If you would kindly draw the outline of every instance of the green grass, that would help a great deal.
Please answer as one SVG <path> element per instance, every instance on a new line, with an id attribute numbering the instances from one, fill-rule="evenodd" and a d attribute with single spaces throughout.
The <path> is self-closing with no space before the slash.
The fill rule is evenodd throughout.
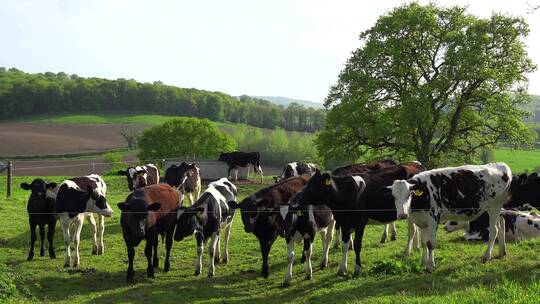
<path id="1" fill-rule="evenodd" d="M 504 148 L 500 148 L 498 149 L 494 149 L 493 152 L 494 160 L 507 163 L 511 168 L 513 172 L 517 173 L 527 171 L 531 171 L 540 166 L 540 150 L 515 150 Z"/>
<path id="2" fill-rule="evenodd" d="M 304 280 L 304 265 L 300 265 L 301 246 L 297 245 L 292 287 L 280 288 L 286 268 L 286 249 L 283 239 L 277 239 L 269 257 L 271 274 L 269 279 L 260 278 L 260 256 L 258 243 L 253 235 L 245 233 L 240 217 L 236 216 L 231 237 L 230 260 L 227 266 L 218 264 L 215 278 L 207 279 L 208 255 L 204 255 L 202 277 L 194 277 L 195 240 L 192 238 L 173 244 L 170 273 L 158 271 L 155 279 L 146 279 L 145 274 L 146 265 L 142 244 L 136 249 L 135 268 L 135 284 L 126 286 L 125 277 L 127 255 L 119 223 L 119 212 L 115 205 L 127 196 L 125 181 L 119 177 L 105 177 L 108 187 L 108 199 L 115 210 L 115 216 L 106 220 L 105 255 L 92 257 L 88 225 L 83 226 L 80 250 L 81 266 L 79 271 L 71 272 L 63 270 L 63 245 L 60 228 L 57 224 L 55 239 L 57 260 L 36 256 L 32 262 L 26 262 L 29 239 L 26 209 L 27 192 L 16 188 L 12 199 L 5 200 L 5 177 L 1 177 L 0 185 L 0 265 L 0 285 L 4 277 L 16 284 L 18 290 L 14 294 L 8 283 L 7 290 L 11 290 L 9 301 L 21 301 L 68 303 L 154 303 L 330 303 L 338 302 L 387 303 L 536 303 L 540 294 L 540 239 L 508 244 L 508 257 L 481 264 L 479 258 L 487 246 L 482 243 L 464 243 L 458 233 L 448 234 L 439 229 L 436 255 L 436 271 L 432 274 L 423 273 L 419 267 L 420 252 L 415 252 L 409 261 L 400 258 L 406 238 L 406 227 L 401 221 L 398 225 L 398 241 L 380 245 L 381 226 L 369 226 L 366 230 L 362 255 L 365 275 L 357 279 L 339 277 L 336 273 L 341 255 L 340 251 L 332 250 L 330 256 L 330 269 L 320 270 L 316 267 L 321 254 L 320 240 L 317 235 L 314 248 L 314 267 L 313 280 Z M 239 185 L 239 200 L 259 189 L 260 185 Z M 348 268 L 354 270 L 354 254 L 350 251 Z M 30 177 L 15 177 L 14 185 L 24 181 L 31 181 Z M 160 267 L 163 265 L 164 248 L 160 242 Z M 61 177 L 50 177 L 50 181 L 61 182 Z"/>

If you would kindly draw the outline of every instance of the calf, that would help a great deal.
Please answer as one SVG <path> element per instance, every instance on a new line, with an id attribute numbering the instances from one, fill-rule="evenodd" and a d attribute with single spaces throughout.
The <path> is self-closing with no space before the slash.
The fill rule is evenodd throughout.
<path id="1" fill-rule="evenodd" d="M 85 213 L 88 217 L 93 229 L 93 254 L 103 254 L 104 250 L 103 236 L 104 230 L 104 216 L 108 217 L 112 216 L 113 211 L 107 203 L 105 196 L 107 187 L 105 183 L 101 177 L 97 175 L 88 175 L 90 176 L 77 177 L 64 181 L 60 186 L 55 204 L 55 212 L 59 216 L 63 233 L 66 251 L 64 267 L 70 267 L 70 261 L 71 257 L 70 250 L 70 243 L 72 239 L 75 247 L 75 255 L 72 266 L 76 269 L 79 265 L 79 249 L 80 234 L 84 220 Z M 92 213 L 97 213 L 99 222 L 99 234 L 100 242 L 98 246 L 96 236 L 96 224 Z M 69 228 L 73 223 L 75 226 L 75 234 L 71 238 Z"/>
<path id="2" fill-rule="evenodd" d="M 159 263 L 157 252 L 159 234 L 165 234 L 165 241 L 166 253 L 164 267 L 165 272 L 170 271 L 170 253 L 172 246 L 176 212 L 180 205 L 181 195 L 178 191 L 166 184 L 157 184 L 141 188 L 136 190 L 129 195 L 124 202 L 118 204 L 118 208 L 122 211 L 120 221 L 122 228 L 123 236 L 128 253 L 127 283 L 133 282 L 134 273 L 133 266 L 135 251 L 135 247 L 139 245 L 144 238 L 146 242 L 144 253 L 147 259 L 147 275 L 150 279 L 154 277 L 154 268 L 157 268 Z"/>
<path id="3" fill-rule="evenodd" d="M 259 241 L 262 258 L 262 269 L 261 274 L 264 278 L 268 278 L 269 274 L 268 257 L 271 247 L 278 235 L 284 236 L 283 225 L 283 219 L 279 211 L 280 206 L 288 202 L 307 182 L 310 178 L 309 174 L 300 176 L 293 177 L 260 190 L 245 199 L 239 204 L 230 203 L 234 209 L 240 208 L 245 231 L 249 233 L 253 233 Z"/>
<path id="4" fill-rule="evenodd" d="M 157 167 L 153 164 L 148 164 L 146 165 L 133 167 L 129 167 L 125 170 L 119 170 L 117 175 L 125 176 L 127 177 L 128 187 L 130 191 L 150 185 L 157 184 L 159 183 L 159 171 Z"/>
<path id="5" fill-rule="evenodd" d="M 304 174 L 306 174 L 313 175 L 317 169 L 317 167 L 315 164 L 311 163 L 292 162 L 292 163 L 287 164 L 283 171 L 281 175 L 279 176 L 274 177 L 276 183 L 277 183 L 286 179 L 290 177 L 297 176 Z"/>
<path id="6" fill-rule="evenodd" d="M 176 188 L 183 193 L 188 200 L 190 205 L 194 204 L 197 199 L 199 198 L 202 186 L 201 185 L 200 169 L 196 165 L 192 163 L 188 164 L 183 161 L 179 166 L 173 165 L 168 168 L 165 173 L 165 181 L 171 186 Z"/>
<path id="7" fill-rule="evenodd" d="M 237 189 L 226 177 L 209 184 L 208 188 L 197 201 L 195 204 L 189 207 L 180 207 L 177 214 L 177 227 L 174 237 L 176 241 L 180 241 L 186 237 L 191 235 L 195 235 L 198 256 L 195 269 L 195 276 L 201 275 L 203 247 L 210 239 L 209 253 L 210 257 L 210 265 L 208 277 L 213 277 L 215 274 L 215 268 L 214 263 L 219 263 L 220 255 L 219 253 L 220 249 L 219 243 L 220 235 L 220 231 L 224 230 L 224 248 L 223 263 L 228 263 L 228 244 L 235 210 L 229 206 L 229 202 L 236 202 Z"/>
<path id="8" fill-rule="evenodd" d="M 47 226 L 47 239 L 49 243 L 49 254 L 50 258 L 56 258 L 53 241 L 56 223 L 56 217 L 54 213 L 54 206 L 56 198 L 57 187 L 56 183 L 50 183 L 46 182 L 42 179 L 34 179 L 31 184 L 21 182 L 20 187 L 25 190 L 32 190 L 28 200 L 27 209 L 29 217 L 29 222 L 31 237 L 30 250 L 28 254 L 27 260 L 30 261 L 34 258 L 34 247 L 36 240 L 36 226 L 39 226 L 40 240 L 40 255 L 42 258 L 45 254 L 45 245 L 44 241 L 45 235 L 45 226 Z"/>
<path id="9" fill-rule="evenodd" d="M 505 228 L 505 241 L 516 241 L 531 238 L 535 238 L 540 237 L 540 216 L 526 212 L 514 210 L 502 210 L 500 215 L 504 218 Z M 444 228 L 448 233 L 460 229 L 464 229 L 466 233 L 464 236 L 465 240 L 470 241 L 474 240 L 483 241 L 489 241 L 489 215 L 485 211 L 481 216 L 474 220 L 470 221 L 447 221 L 444 226 Z"/>
<path id="10" fill-rule="evenodd" d="M 250 152 L 234 151 L 236 152 L 225 153 L 221 153 L 218 160 L 227 163 L 228 167 L 228 178 L 233 178 L 230 174 L 231 170 L 236 169 L 235 182 L 237 182 L 238 176 L 238 167 L 247 167 L 250 165 L 252 165 L 255 172 L 259 174 L 261 183 L 263 182 L 263 173 L 262 169 L 260 165 L 260 152 Z"/>
<path id="11" fill-rule="evenodd" d="M 294 258 L 294 243 L 303 240 L 303 256 L 307 261 L 305 279 L 312 279 L 312 268 L 311 264 L 312 246 L 316 232 L 320 232 L 321 238 L 323 245 L 323 250 L 320 265 L 321 269 L 328 267 L 328 255 L 331 242 L 335 222 L 331 210 L 325 205 L 308 205 L 303 208 L 298 205 L 302 192 L 301 190 L 290 201 L 290 206 L 286 205 L 280 206 L 280 214 L 284 219 L 284 223 L 283 227 L 288 250 L 287 258 L 288 260 L 288 268 L 282 285 L 285 287 L 290 286 L 292 278 L 292 270 Z"/>
<path id="12" fill-rule="evenodd" d="M 497 163 L 493 164 L 461 166 L 437 169 L 423 172 L 410 179 L 395 181 L 391 188 L 399 218 L 409 218 L 422 229 L 422 239 L 424 247 L 423 262 L 428 272 L 432 272 L 434 268 L 434 254 L 437 225 L 442 220 L 472 220 L 480 216 L 483 212 L 487 212 L 489 217 L 489 243 L 486 251 L 482 258 L 483 262 L 490 260 L 495 239 L 499 235 L 499 256 L 505 256 L 505 234 L 504 219 L 499 217 L 503 205 L 508 199 L 508 193 L 512 179 L 511 169 L 504 163 Z"/>

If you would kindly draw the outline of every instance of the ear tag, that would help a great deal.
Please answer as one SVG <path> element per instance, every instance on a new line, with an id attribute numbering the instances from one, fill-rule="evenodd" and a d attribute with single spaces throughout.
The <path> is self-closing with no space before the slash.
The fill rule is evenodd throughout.
<path id="1" fill-rule="evenodd" d="M 299 217 L 303 216 L 302 215 L 302 213 L 299 209 L 299 211 L 297 211 L 296 215 Z"/>
<path id="2" fill-rule="evenodd" d="M 416 196 L 421 196 L 423 193 L 424 192 L 419 189 L 417 189 L 412 193 Z"/>
<path id="3" fill-rule="evenodd" d="M 327 186 L 331 186 L 332 183 L 330 178 L 329 178 L 325 181 L 325 185 Z"/>

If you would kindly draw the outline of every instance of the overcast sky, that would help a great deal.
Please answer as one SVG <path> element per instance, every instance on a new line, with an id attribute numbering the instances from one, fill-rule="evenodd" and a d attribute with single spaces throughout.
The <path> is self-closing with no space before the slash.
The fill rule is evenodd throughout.
<path id="1" fill-rule="evenodd" d="M 0 66 L 17 68 L 29 72 L 61 71 L 86 77 L 91 76 L 114 79 L 127 78 L 150 82 L 159 80 L 172 85 L 224 92 L 234 95 L 265 95 L 284 96 L 322 102 L 351 52 L 359 46 L 358 34 L 371 27 L 380 15 L 406 1 L 388 0 L 370 1 L 348 0 L 282 0 L 264 1 L 242 0 L 151 1 L 89 0 L 0 0 Z M 469 12 L 486 18 L 494 11 L 524 16 L 532 29 L 526 41 L 530 56 L 536 63 L 540 63 L 540 10 L 528 14 L 528 1 L 488 0 L 437 1 L 442 5 L 460 4 L 469 6 Z M 540 95 L 540 71 L 530 76 L 529 92 Z M 540 0 L 528 0 L 532 4 L 540 4 Z"/>

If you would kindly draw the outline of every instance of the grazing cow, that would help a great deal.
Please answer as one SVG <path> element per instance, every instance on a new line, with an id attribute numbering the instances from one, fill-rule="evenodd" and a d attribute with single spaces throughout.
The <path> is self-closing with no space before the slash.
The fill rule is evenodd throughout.
<path id="1" fill-rule="evenodd" d="M 130 191 L 150 185 L 159 183 L 159 171 L 157 167 L 153 164 L 148 164 L 146 165 L 133 167 L 129 167 L 125 170 L 118 170 L 118 175 L 127 177 L 128 187 Z"/>
<path id="2" fill-rule="evenodd" d="M 361 173 L 374 172 L 397 165 L 396 161 L 390 160 L 383 160 L 370 163 L 364 163 L 354 164 L 336 168 L 332 171 L 332 175 L 337 176 L 346 176 L 354 174 Z M 391 237 L 391 241 L 395 241 L 397 237 L 397 230 L 395 222 L 390 223 L 392 224 L 384 224 L 384 228 L 383 233 L 381 239 L 381 243 L 385 243 L 388 238 L 388 234 L 390 229 Z M 339 248 L 341 238 L 339 237 L 339 233 L 340 229 L 338 224 L 336 224 L 335 231 L 335 239 L 334 248 L 337 249 Z"/>
<path id="3" fill-rule="evenodd" d="M 229 206 L 229 202 L 236 202 L 237 189 L 227 178 L 223 178 L 209 184 L 207 189 L 201 196 L 194 205 L 187 207 L 180 207 L 177 214 L 177 226 L 174 238 L 177 241 L 182 241 L 186 236 L 194 235 L 196 240 L 197 248 L 197 257 L 195 271 L 195 276 L 201 275 L 203 247 L 210 239 L 209 251 L 210 259 L 208 277 L 213 277 L 215 274 L 215 263 L 219 263 L 220 257 L 220 248 L 219 244 L 220 236 L 220 231 L 224 230 L 224 248 L 223 263 L 228 263 L 228 244 L 235 210 Z"/>
<path id="4" fill-rule="evenodd" d="M 312 246 L 316 233 L 320 232 L 323 248 L 320 265 L 321 269 L 328 267 L 328 255 L 330 246 L 332 239 L 332 234 L 335 224 L 332 212 L 326 205 L 309 205 L 302 208 L 298 205 L 302 194 L 300 190 L 291 200 L 290 205 L 282 205 L 279 212 L 284 219 L 283 227 L 288 250 L 287 258 L 288 260 L 288 266 L 282 286 L 285 287 L 290 286 L 292 278 L 292 270 L 294 258 L 294 243 L 303 240 L 303 259 L 307 259 L 305 279 L 312 279 L 312 268 L 311 264 Z"/>
<path id="5" fill-rule="evenodd" d="M 182 162 L 179 166 L 175 165 L 171 165 L 165 172 L 165 180 L 170 186 L 175 187 L 181 192 L 182 192 L 189 202 L 189 205 L 193 205 L 199 198 L 202 186 L 200 174 L 200 170 L 194 163 L 190 163 Z"/>
<path id="6" fill-rule="evenodd" d="M 531 238 L 535 238 L 540 237 L 540 216 L 527 212 L 512 210 L 502 210 L 500 215 L 504 218 L 505 228 L 505 241 L 516 241 Z M 474 220 L 470 221 L 447 221 L 444 226 L 444 229 L 448 232 L 464 229 L 465 231 L 464 239 L 468 241 L 489 241 L 489 215 L 485 211 L 481 216 Z"/>
<path id="7" fill-rule="evenodd" d="M 56 198 L 57 187 L 57 183 L 49 183 L 39 178 L 33 180 L 31 184 L 21 182 L 20 187 L 25 190 L 31 190 L 31 194 L 28 200 L 27 209 L 29 217 L 29 222 L 31 237 L 30 250 L 28 254 L 27 260 L 30 261 L 34 258 L 34 246 L 37 238 L 36 235 L 36 226 L 39 226 L 40 240 L 40 255 L 42 258 L 45 254 L 45 245 L 44 241 L 45 235 L 45 226 L 48 226 L 47 235 L 47 239 L 49 243 L 49 254 L 50 258 L 56 258 L 53 241 L 56 223 L 56 217 L 54 213 L 54 206 Z"/>
<path id="8" fill-rule="evenodd" d="M 268 257 L 271 247 L 278 235 L 284 236 L 283 225 L 283 219 L 279 211 L 280 206 L 288 202 L 307 182 L 311 177 L 308 175 L 295 176 L 288 179 L 260 190 L 248 197 L 238 204 L 231 203 L 230 206 L 235 209 L 240 208 L 245 231 L 249 233 L 253 233 L 259 241 L 262 258 L 262 269 L 261 274 L 264 278 L 268 278 L 269 274 Z"/>
<path id="9" fill-rule="evenodd" d="M 165 234 L 165 241 L 166 253 L 164 267 L 165 272 L 170 271 L 170 252 L 172 247 L 175 224 L 176 211 L 179 208 L 182 194 L 170 186 L 165 184 L 155 184 L 135 190 L 126 198 L 125 202 L 119 203 L 118 208 L 122 211 L 120 220 L 128 254 L 127 283 L 133 282 L 134 273 L 133 266 L 135 251 L 135 247 L 139 245 L 144 238 L 146 242 L 144 253 L 147 259 L 147 275 L 150 279 L 154 277 L 154 268 L 157 268 L 159 263 L 157 251 L 158 243 L 158 235 Z"/>
<path id="10" fill-rule="evenodd" d="M 262 169 L 260 165 L 260 152 L 248 152 L 234 151 L 236 152 L 225 153 L 221 153 L 218 160 L 227 163 L 228 167 L 228 177 L 232 179 L 231 172 L 232 168 L 236 170 L 235 178 L 235 182 L 237 182 L 238 176 L 238 167 L 247 167 L 252 164 L 255 172 L 259 174 L 261 183 L 263 182 L 263 173 Z"/>
<path id="11" fill-rule="evenodd" d="M 304 188 L 299 199 L 300 206 L 315 205 L 327 205 L 332 211 L 337 224 L 342 228 L 342 262 L 338 274 L 345 275 L 347 263 L 347 255 L 351 238 L 351 233 L 355 231 L 354 247 L 356 258 L 355 276 L 359 276 L 361 272 L 361 260 L 360 256 L 364 229 L 367 224 L 385 224 L 397 220 L 395 206 L 391 195 L 385 191 L 380 190 L 392 184 L 393 180 L 412 177 L 421 170 L 419 165 L 415 163 L 406 163 L 371 173 L 339 177 L 324 173 L 316 172 Z M 415 233 L 414 227 L 411 222 L 409 226 L 409 238 L 406 251 L 410 250 Z"/>
<path id="12" fill-rule="evenodd" d="M 70 267 L 70 261 L 71 257 L 70 250 L 70 241 L 73 240 L 75 248 L 75 254 L 72 267 L 77 268 L 79 265 L 79 249 L 80 234 L 84 220 L 84 216 L 87 216 L 92 226 L 93 232 L 93 254 L 103 254 L 104 250 L 103 236 L 104 232 L 104 216 L 110 217 L 113 213 L 105 198 L 107 188 L 105 183 L 99 175 L 92 175 L 72 178 L 64 181 L 60 186 L 55 204 L 55 212 L 59 216 L 63 233 L 66 251 L 64 267 Z M 99 229 L 99 237 L 100 241 L 98 246 L 96 238 L 96 224 L 92 213 L 98 213 Z M 72 224 L 75 224 L 75 234 L 71 238 L 69 229 Z"/>
<path id="13" fill-rule="evenodd" d="M 313 175 L 317 169 L 317 167 L 315 164 L 311 163 L 292 162 L 292 163 L 287 164 L 283 171 L 281 175 L 279 176 L 274 177 L 275 182 L 277 183 L 286 179 L 290 177 L 305 174 Z"/>
<path id="14" fill-rule="evenodd" d="M 422 229 L 422 240 L 424 247 L 424 252 L 422 261 L 428 272 L 432 272 L 434 268 L 434 254 L 437 226 L 440 221 L 451 220 L 472 220 L 480 216 L 483 212 L 487 212 L 489 216 L 489 243 L 486 251 L 482 258 L 483 263 L 490 260 L 495 239 L 499 235 L 499 256 L 505 256 L 505 232 L 504 219 L 499 217 L 503 204 L 508 200 L 512 174 L 510 169 L 505 163 L 494 163 L 495 164 L 461 166 L 437 169 L 423 172 L 410 179 L 395 181 L 391 188 L 399 218 L 404 219 L 410 217 L 412 221 Z"/>

